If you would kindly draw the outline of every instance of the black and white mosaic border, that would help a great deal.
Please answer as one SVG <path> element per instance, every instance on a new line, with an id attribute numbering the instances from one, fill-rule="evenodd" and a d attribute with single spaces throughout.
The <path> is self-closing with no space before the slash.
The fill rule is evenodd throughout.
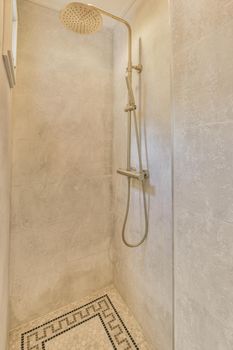
<path id="1" fill-rule="evenodd" d="M 53 339 L 73 329 L 94 318 L 98 319 L 101 323 L 107 335 L 110 342 L 110 346 L 115 350 L 140 350 L 113 304 L 109 296 L 106 294 L 80 307 L 74 309 L 60 316 L 48 321 L 21 334 L 21 350 L 46 350 L 46 344 Z"/>

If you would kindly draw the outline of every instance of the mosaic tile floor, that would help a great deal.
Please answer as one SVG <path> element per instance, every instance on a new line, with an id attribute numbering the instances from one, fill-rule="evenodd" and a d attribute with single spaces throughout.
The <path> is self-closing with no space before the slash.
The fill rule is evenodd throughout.
<path id="1" fill-rule="evenodd" d="M 55 312 L 49 314 L 42 318 L 37 319 L 10 332 L 10 343 L 9 350 L 113 350 L 151 350 L 147 344 L 140 328 L 119 295 L 112 286 L 81 300 L 79 303 L 71 304 Z"/>

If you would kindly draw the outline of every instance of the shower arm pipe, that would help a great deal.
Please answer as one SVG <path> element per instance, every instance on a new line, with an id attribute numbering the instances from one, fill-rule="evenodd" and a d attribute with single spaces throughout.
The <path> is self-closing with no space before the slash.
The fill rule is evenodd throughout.
<path id="1" fill-rule="evenodd" d="M 119 22 L 120 22 L 126 26 L 128 30 L 128 70 L 130 81 L 132 80 L 132 67 L 133 69 L 132 60 L 132 29 L 128 21 L 127 21 L 120 17 L 114 15 L 106 11 L 91 4 L 87 4 L 98 11 L 104 15 L 105 15 Z"/>
<path id="2" fill-rule="evenodd" d="M 132 69 L 135 68 L 136 70 L 140 70 L 140 66 L 139 69 L 137 66 L 133 66 L 132 61 L 132 29 L 128 21 L 127 21 L 120 17 L 114 15 L 102 9 L 90 4 L 91 7 L 98 11 L 102 14 L 107 16 L 123 24 L 127 27 L 128 33 L 128 63 L 127 70 L 128 80 L 131 86 L 132 84 Z M 131 111 L 128 111 L 128 130 L 127 151 L 127 170 L 130 171 L 131 169 Z M 131 100 L 130 95 L 128 92 L 128 103 L 130 106 Z"/>

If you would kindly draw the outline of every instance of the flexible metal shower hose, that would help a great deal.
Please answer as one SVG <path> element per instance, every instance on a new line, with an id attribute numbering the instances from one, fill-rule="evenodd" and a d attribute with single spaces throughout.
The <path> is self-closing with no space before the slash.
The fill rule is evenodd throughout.
<path id="1" fill-rule="evenodd" d="M 127 242 L 125 235 L 126 228 L 126 224 L 128 220 L 129 208 L 130 204 L 131 190 L 131 180 L 132 179 L 128 178 L 128 191 L 127 202 L 126 211 L 123 224 L 122 233 L 122 239 L 125 245 L 131 248 L 135 248 L 138 247 L 143 244 L 147 237 L 148 233 L 148 216 L 146 202 L 146 196 L 145 192 L 144 183 L 142 182 L 143 201 L 144 205 L 145 225 L 145 230 L 143 238 L 138 242 L 139 243 L 134 244 Z"/>
<path id="2" fill-rule="evenodd" d="M 145 228 L 143 237 L 139 242 L 134 244 L 130 243 L 126 240 L 126 226 L 128 219 L 130 203 L 131 193 L 131 180 L 129 176 L 127 180 L 128 187 L 127 202 L 125 215 L 123 224 L 122 233 L 122 239 L 125 245 L 131 248 L 135 248 L 141 246 L 139 245 L 143 244 L 146 239 L 148 235 L 148 216 L 146 198 L 146 194 L 144 181 L 141 181 L 142 190 L 143 196 L 144 216 L 145 220 Z M 140 143 L 139 132 L 137 122 L 137 117 L 135 109 L 133 112 L 134 120 L 135 131 L 137 144 L 137 150 L 139 162 L 139 171 L 141 172 L 143 171 L 142 164 L 142 159 Z M 132 103 L 135 104 L 133 92 L 132 90 L 132 86 L 128 78 L 126 76 L 126 81 L 130 97 Z"/>

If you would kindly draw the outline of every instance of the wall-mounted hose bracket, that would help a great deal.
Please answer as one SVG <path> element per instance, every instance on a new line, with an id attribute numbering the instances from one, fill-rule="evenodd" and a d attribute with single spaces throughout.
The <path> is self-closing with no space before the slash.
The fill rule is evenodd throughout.
<path id="1" fill-rule="evenodd" d="M 135 104 L 128 104 L 125 109 L 125 112 L 129 112 L 134 111 L 138 108 L 137 107 Z"/>
<path id="2" fill-rule="evenodd" d="M 143 70 L 143 65 L 141 64 L 137 64 L 139 65 L 133 65 L 132 68 L 134 69 L 139 73 L 141 73 Z"/>

